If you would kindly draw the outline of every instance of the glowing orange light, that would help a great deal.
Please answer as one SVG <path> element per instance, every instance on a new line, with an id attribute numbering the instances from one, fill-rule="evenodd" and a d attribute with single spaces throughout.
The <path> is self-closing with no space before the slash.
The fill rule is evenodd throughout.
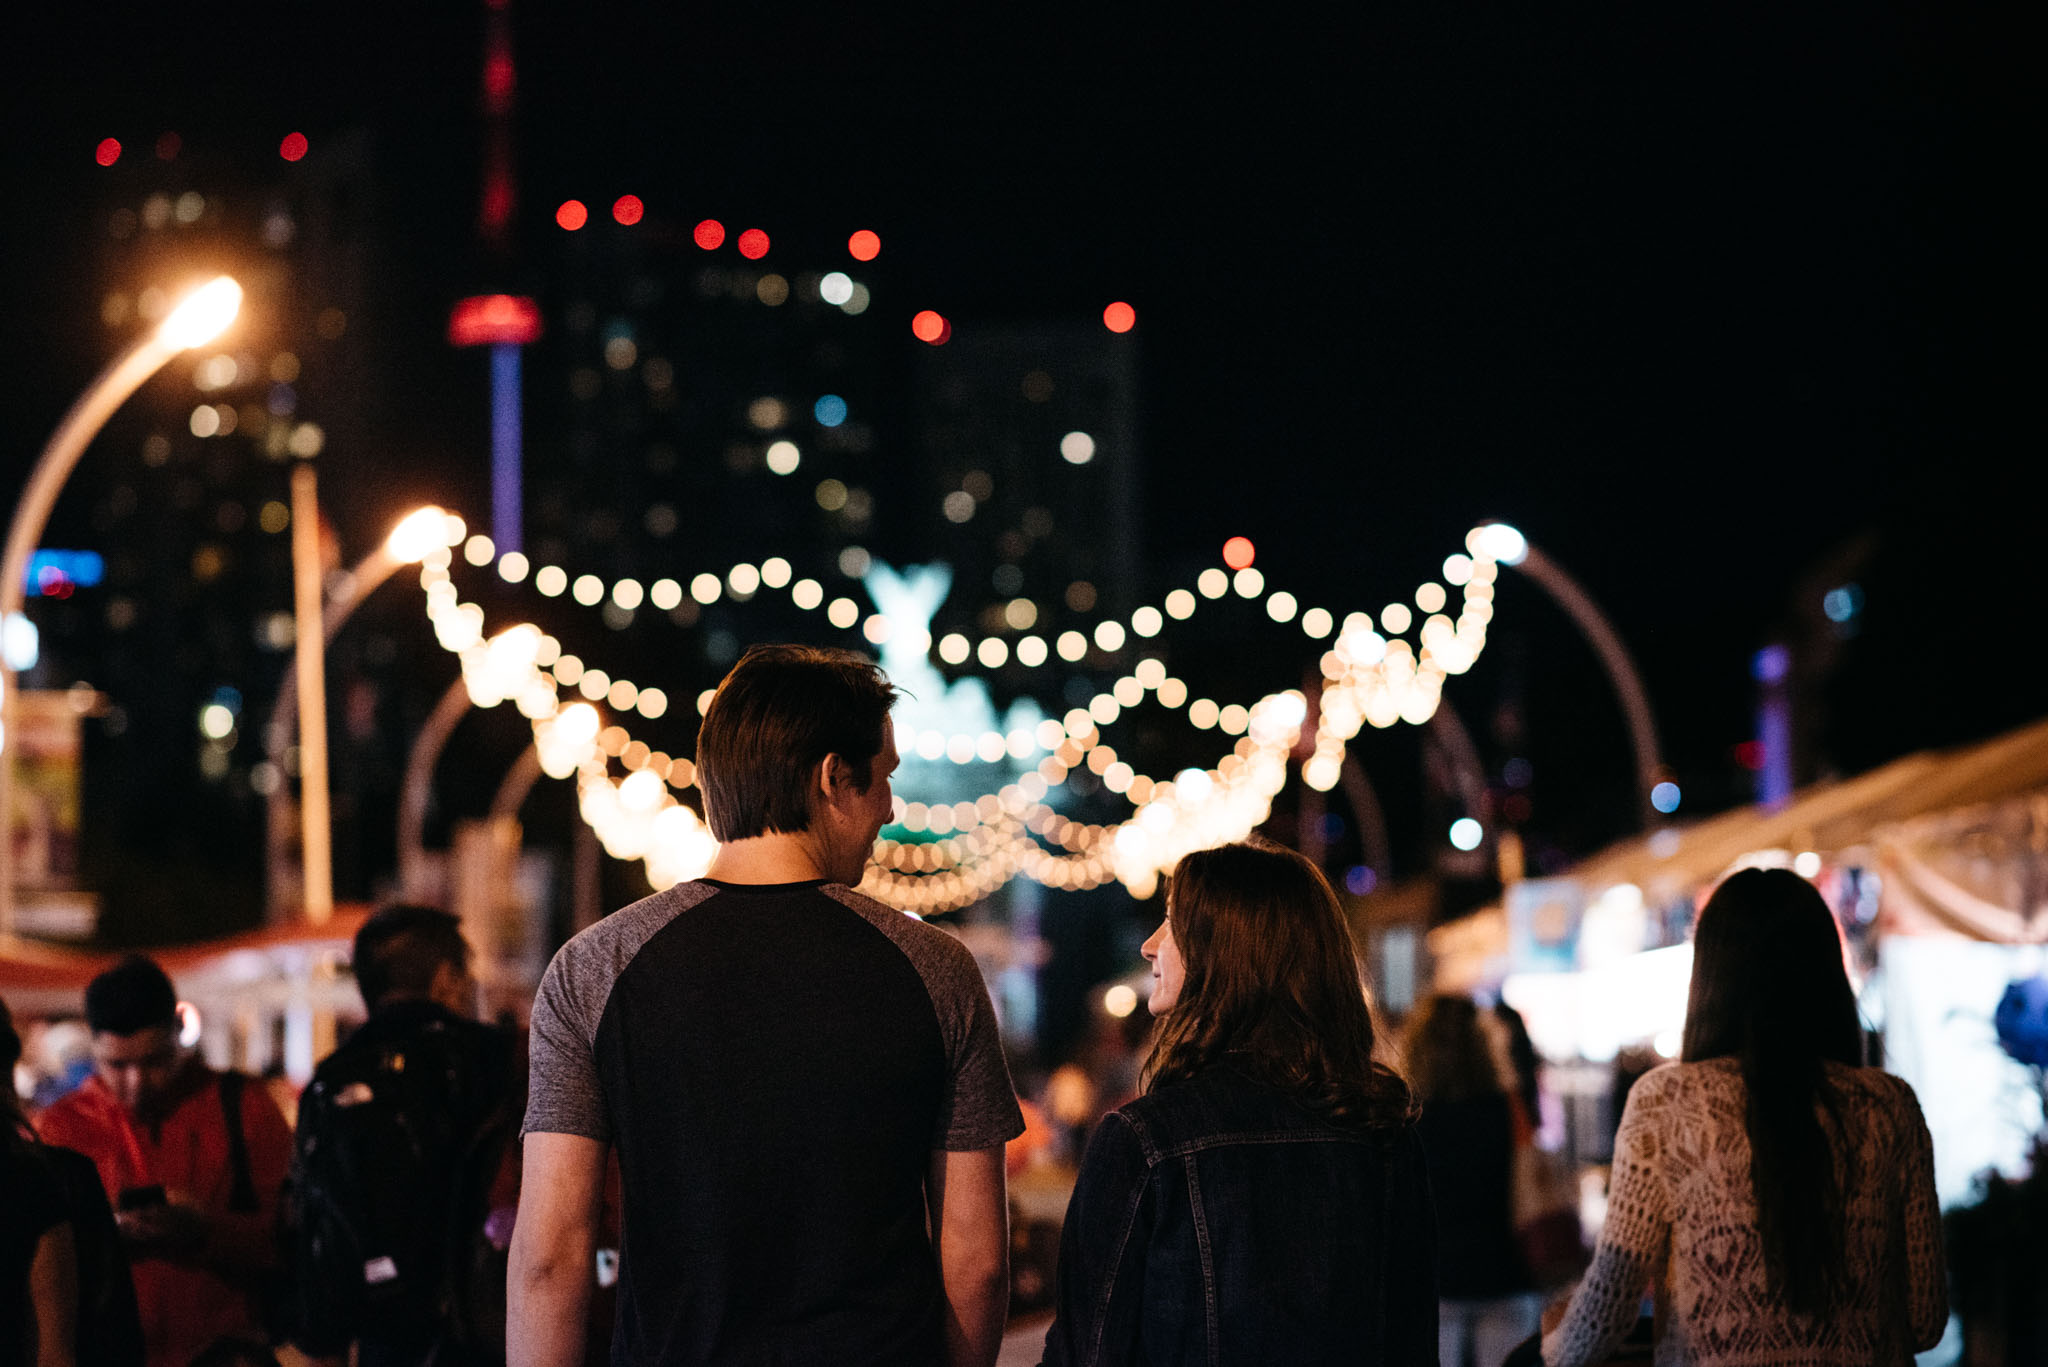
<path id="1" fill-rule="evenodd" d="M 878 234 L 870 230 L 863 229 L 852 234 L 848 242 L 849 253 L 854 259 L 865 262 L 876 258 L 881 248 L 881 242 Z"/>
<path id="2" fill-rule="evenodd" d="M 96 148 L 95 159 L 98 165 L 105 167 L 115 164 L 122 152 L 122 146 L 116 138 L 108 137 L 100 142 Z"/>
<path id="3" fill-rule="evenodd" d="M 587 207 L 580 201 L 572 199 L 562 203 L 555 216 L 557 224 L 567 231 L 575 231 L 584 227 L 588 219 Z"/>
<path id="4" fill-rule="evenodd" d="M 925 310 L 917 313 L 912 319 L 911 330 L 919 340 L 935 345 L 939 344 L 947 329 L 946 320 L 935 311 Z"/>
<path id="5" fill-rule="evenodd" d="M 1222 553 L 1225 564 L 1233 570 L 1241 570 L 1251 566 L 1255 558 L 1255 548 L 1251 540 L 1243 536 L 1233 536 L 1225 542 Z"/>
<path id="6" fill-rule="evenodd" d="M 296 131 L 285 136 L 279 145 L 279 153 L 282 158 L 290 162 L 298 162 L 306 156 L 309 146 L 308 140 L 304 134 Z"/>
<path id="7" fill-rule="evenodd" d="M 766 255 L 770 245 L 769 236 L 765 231 L 758 229 L 748 229 L 740 234 L 737 240 L 738 249 L 741 255 L 750 260 L 758 260 Z"/>
<path id="8" fill-rule="evenodd" d="M 1104 324 L 1111 332 L 1124 333 L 1129 331 L 1135 326 L 1136 316 L 1135 309 L 1127 303 L 1119 301 L 1112 303 L 1105 308 L 1103 315 Z"/>
<path id="9" fill-rule="evenodd" d="M 619 224 L 629 226 L 640 222 L 644 213 L 644 205 L 638 197 L 630 194 L 618 198 L 613 207 L 613 217 Z"/>
<path id="10" fill-rule="evenodd" d="M 715 219 L 706 219 L 697 224 L 693 233 L 693 239 L 698 246 L 707 251 L 716 249 L 723 243 L 726 234 L 723 225 Z"/>

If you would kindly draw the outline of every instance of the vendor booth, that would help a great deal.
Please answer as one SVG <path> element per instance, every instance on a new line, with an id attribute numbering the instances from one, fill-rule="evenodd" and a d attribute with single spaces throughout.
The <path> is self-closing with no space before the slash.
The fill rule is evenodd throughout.
<path id="1" fill-rule="evenodd" d="M 1525 1013 L 1533 1039 L 1568 1094 L 1602 1089 L 1617 1060 L 1633 1049 L 1654 1059 L 1675 1057 L 1684 1020 L 1692 915 L 1721 876 L 1746 865 L 1788 867 L 1813 880 L 1838 914 L 1865 1023 L 1882 1041 L 1886 1065 L 1916 1087 L 1933 1134 L 1943 1205 L 1963 1204 L 1987 1169 L 2019 1174 L 2043 1118 L 2039 1082 L 2000 1048 L 1992 1017 L 2007 983 L 2048 969 L 2048 726 L 2044 721 L 1969 748 L 1908 756 L 1860 777 L 1814 786 L 1775 811 L 1753 806 L 1631 839 L 1590 858 L 1562 877 L 1515 884 L 1501 904 L 1431 931 L 1428 942 L 1440 991 L 1495 991 Z"/>

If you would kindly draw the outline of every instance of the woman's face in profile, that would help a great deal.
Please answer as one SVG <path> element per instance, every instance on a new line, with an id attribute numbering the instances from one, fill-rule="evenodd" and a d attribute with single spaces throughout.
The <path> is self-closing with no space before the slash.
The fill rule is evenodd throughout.
<path id="1" fill-rule="evenodd" d="M 1151 965 L 1153 984 L 1147 1005 L 1154 1018 L 1163 1016 L 1174 1004 L 1180 992 L 1184 978 L 1183 963 L 1173 936 L 1169 909 L 1168 916 L 1141 947 L 1141 952 Z"/>

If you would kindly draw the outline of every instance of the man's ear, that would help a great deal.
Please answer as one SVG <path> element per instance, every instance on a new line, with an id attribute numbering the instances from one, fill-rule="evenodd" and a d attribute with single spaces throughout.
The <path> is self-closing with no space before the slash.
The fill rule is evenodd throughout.
<path id="1" fill-rule="evenodd" d="M 843 756 L 837 753 L 830 753 L 821 761 L 816 773 L 814 789 L 820 801 L 828 806 L 834 805 L 856 789 L 857 774 Z"/>

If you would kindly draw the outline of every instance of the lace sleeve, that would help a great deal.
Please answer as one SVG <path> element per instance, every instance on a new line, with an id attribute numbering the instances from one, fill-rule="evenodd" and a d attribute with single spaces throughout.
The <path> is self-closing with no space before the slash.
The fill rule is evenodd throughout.
<path id="1" fill-rule="evenodd" d="M 1607 1216 L 1591 1266 L 1574 1293 L 1568 1311 L 1559 1326 L 1542 1340 L 1546 1367 L 1584 1367 L 1605 1360 L 1635 1324 L 1643 1294 L 1666 1249 L 1672 1224 L 1660 1164 L 1663 1147 L 1659 1118 L 1668 1114 L 1661 1103 L 1665 1079 L 1644 1077 L 1631 1092 L 1616 1139 Z"/>
<path id="2" fill-rule="evenodd" d="M 1939 1203 L 1934 1180 L 1931 1136 L 1910 1086 L 1895 1079 L 1899 1093 L 1897 1121 L 1901 1151 L 1895 1171 L 1900 1180 L 1909 1323 L 1915 1349 L 1923 1351 L 1937 1344 L 1945 1330 L 1948 1312 Z"/>

